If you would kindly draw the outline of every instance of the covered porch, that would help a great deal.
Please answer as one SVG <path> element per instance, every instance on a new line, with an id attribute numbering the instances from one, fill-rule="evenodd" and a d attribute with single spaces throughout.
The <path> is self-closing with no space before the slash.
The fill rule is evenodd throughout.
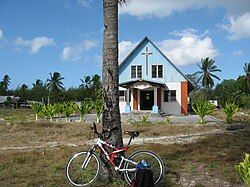
<path id="1" fill-rule="evenodd" d="M 146 112 L 157 113 L 161 110 L 162 89 L 167 87 L 164 83 L 162 83 L 146 80 L 136 80 L 134 81 L 126 82 L 119 85 L 121 87 L 120 92 L 120 101 L 123 100 L 123 104 L 120 105 L 120 109 L 122 113 L 138 112 L 138 111 L 142 112 Z"/>

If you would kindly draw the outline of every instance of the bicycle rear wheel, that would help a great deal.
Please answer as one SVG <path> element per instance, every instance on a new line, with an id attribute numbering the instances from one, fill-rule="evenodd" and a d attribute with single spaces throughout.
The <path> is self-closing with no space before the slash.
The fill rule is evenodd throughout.
<path id="1" fill-rule="evenodd" d="M 130 162 L 126 162 L 124 168 L 125 169 L 131 169 L 136 168 L 136 163 L 138 163 L 143 160 L 150 164 L 150 167 L 153 173 L 154 177 L 154 184 L 158 184 L 163 177 L 164 173 L 164 166 L 162 161 L 154 152 L 145 150 L 141 150 L 133 153 L 128 157 L 128 160 L 130 160 L 134 162 L 135 163 Z M 135 177 L 135 172 L 136 171 L 132 172 L 125 171 L 124 175 L 127 182 L 127 183 L 131 185 L 132 181 Z"/>
<path id="2" fill-rule="evenodd" d="M 70 158 L 66 166 L 66 176 L 69 183 L 74 186 L 85 186 L 89 185 L 94 182 L 97 178 L 99 174 L 100 170 L 100 162 L 99 158 L 95 153 L 91 153 L 86 151 L 81 152 L 77 153 Z"/>

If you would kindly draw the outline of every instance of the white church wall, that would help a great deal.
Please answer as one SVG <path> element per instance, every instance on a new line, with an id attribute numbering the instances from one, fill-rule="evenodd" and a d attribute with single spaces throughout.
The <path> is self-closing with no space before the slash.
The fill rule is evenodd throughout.
<path id="1" fill-rule="evenodd" d="M 164 90 L 163 88 L 162 92 L 161 105 L 161 110 L 165 113 L 175 115 L 180 115 L 181 113 L 181 82 L 168 82 L 167 84 L 166 82 L 167 89 L 165 89 L 166 90 L 176 90 L 176 101 L 174 101 L 164 102 Z"/>

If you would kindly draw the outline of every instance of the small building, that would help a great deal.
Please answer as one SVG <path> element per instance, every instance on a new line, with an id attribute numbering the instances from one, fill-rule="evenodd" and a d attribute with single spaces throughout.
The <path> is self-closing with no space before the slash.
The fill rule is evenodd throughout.
<path id="1" fill-rule="evenodd" d="M 19 100 L 20 98 L 19 97 L 11 96 L 0 96 L 0 107 L 5 107 L 6 105 L 6 101 L 7 103 L 9 99 L 10 102 L 10 107 L 12 107 L 16 108 Z"/>
<path id="2" fill-rule="evenodd" d="M 121 113 L 127 113 L 139 111 L 148 111 L 155 113 L 163 112 L 167 114 L 179 115 L 182 114 L 186 115 L 188 112 L 188 95 L 193 88 L 193 84 L 188 79 L 162 52 L 152 41 L 145 37 L 119 65 L 119 92 L 120 90 L 119 104 Z"/>

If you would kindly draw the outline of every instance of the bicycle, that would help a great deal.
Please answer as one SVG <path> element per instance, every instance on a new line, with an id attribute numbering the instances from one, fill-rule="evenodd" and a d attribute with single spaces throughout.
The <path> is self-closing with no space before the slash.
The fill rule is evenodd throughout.
<path id="1" fill-rule="evenodd" d="M 92 184 L 98 177 L 100 173 L 100 169 L 101 161 L 95 152 L 96 148 L 99 147 L 101 154 L 103 154 L 116 172 L 123 172 L 126 181 L 130 186 L 134 178 L 138 163 L 143 160 L 150 164 L 150 167 L 153 172 L 154 176 L 154 184 L 158 184 L 163 177 L 164 173 L 164 166 L 161 158 L 151 151 L 145 150 L 134 151 L 128 158 L 126 158 L 120 154 L 125 152 L 129 149 L 132 139 L 139 136 L 139 131 L 126 131 L 123 133 L 130 135 L 130 138 L 127 146 L 120 148 L 114 146 L 106 142 L 104 139 L 108 137 L 113 129 L 105 131 L 101 134 L 97 131 L 95 122 L 92 128 L 93 133 L 97 135 L 98 139 L 88 151 L 84 151 L 74 154 L 69 160 L 66 166 L 66 176 L 69 183 L 74 186 L 87 186 Z M 108 150 L 108 148 L 112 150 L 110 153 Z"/>

